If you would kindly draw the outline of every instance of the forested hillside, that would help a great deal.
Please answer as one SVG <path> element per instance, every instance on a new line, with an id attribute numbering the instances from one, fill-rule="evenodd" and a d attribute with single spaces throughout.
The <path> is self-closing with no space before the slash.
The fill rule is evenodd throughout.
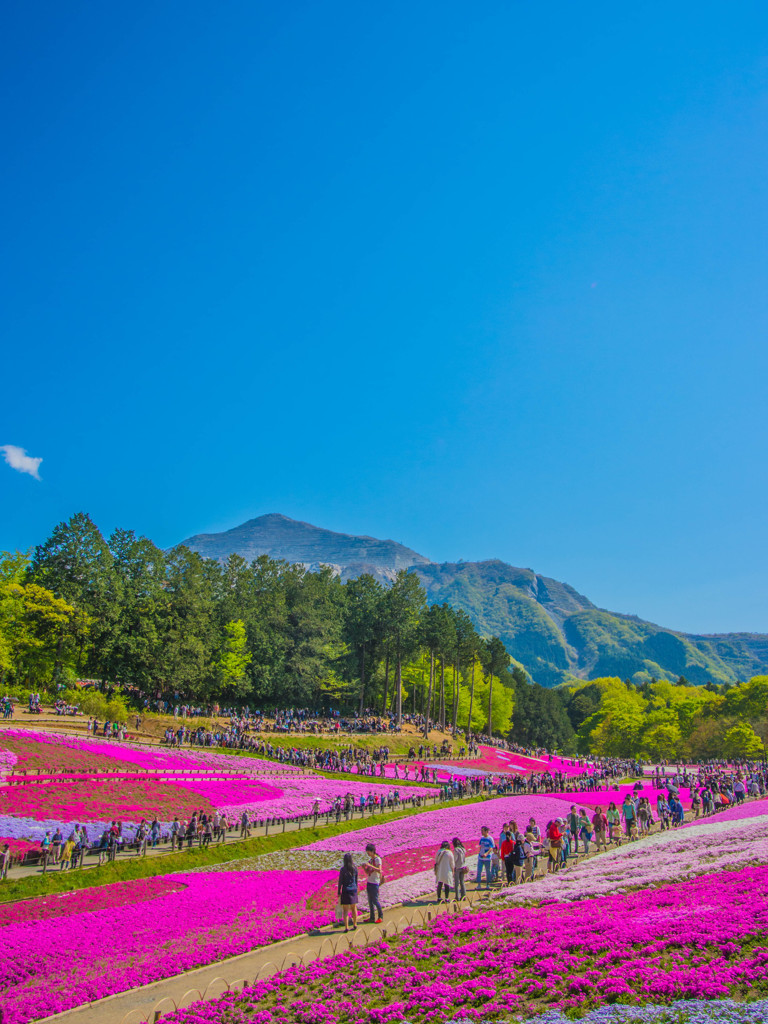
<path id="1" fill-rule="evenodd" d="M 442 728 L 508 731 L 514 705 L 514 681 L 507 652 L 498 637 L 479 635 L 466 614 L 444 605 L 429 605 L 418 577 L 401 569 L 389 586 L 366 574 L 344 582 L 327 567 L 316 572 L 262 555 L 250 562 L 235 554 L 222 561 L 203 558 L 182 545 L 166 553 L 131 531 L 117 530 L 106 540 L 86 514 L 59 525 L 31 557 L 5 555 L 0 562 L 0 670 L 4 685 L 31 688 L 66 685 L 78 675 L 112 682 L 143 698 L 285 707 L 293 705 L 350 712 L 371 708 L 400 720 L 403 714 L 425 714 Z M 525 674 L 519 666 L 512 666 L 525 684 Z"/>
<path id="2" fill-rule="evenodd" d="M 260 554 L 315 568 L 328 564 L 344 581 L 367 572 L 388 583 L 406 566 L 421 579 L 429 603 L 446 604 L 467 614 L 480 634 L 500 636 L 513 658 L 522 664 L 533 680 L 545 686 L 556 686 L 573 680 L 607 676 L 630 678 L 641 684 L 655 678 L 683 676 L 694 683 L 733 683 L 768 671 L 768 636 L 744 634 L 694 636 L 667 629 L 632 616 L 602 610 L 568 584 L 498 560 L 436 563 L 394 541 L 340 534 L 274 514 L 259 517 L 229 531 L 192 537 L 184 545 L 221 562 L 234 552 L 250 560 Z"/>

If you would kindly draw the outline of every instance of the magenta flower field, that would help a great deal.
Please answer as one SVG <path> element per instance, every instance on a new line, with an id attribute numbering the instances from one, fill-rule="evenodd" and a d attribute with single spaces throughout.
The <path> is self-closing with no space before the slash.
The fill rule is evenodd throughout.
<path id="1" fill-rule="evenodd" d="M 318 800 L 321 813 L 330 810 L 337 796 L 352 795 L 357 807 L 361 797 L 387 798 L 396 788 L 395 782 L 325 778 L 310 771 L 278 763 L 203 750 L 169 751 L 156 748 L 138 748 L 128 742 L 88 739 L 10 729 L 0 737 L 6 748 L 0 772 L 6 775 L 14 768 L 34 773 L 16 778 L 14 785 L 0 788 L 0 832 L 16 842 L 35 842 L 58 827 L 68 834 L 76 823 L 85 824 L 95 836 L 115 818 L 130 826 L 155 817 L 166 827 L 175 816 L 188 820 L 195 810 L 227 812 L 235 820 L 246 810 L 252 820 L 309 816 Z M 432 795 L 435 791 L 427 786 L 410 786 L 401 791 L 401 798 Z"/>
<path id="2" fill-rule="evenodd" d="M 570 811 L 570 803 L 560 798 L 543 795 L 522 795 L 497 798 L 490 801 L 428 811 L 400 821 L 395 826 L 384 822 L 357 831 L 350 836 L 340 835 L 321 839 L 305 848 L 317 850 L 336 850 L 363 849 L 367 843 L 374 842 L 383 855 L 432 844 L 436 850 L 444 839 L 451 840 L 456 836 L 465 842 L 479 839 L 482 825 L 488 825 L 497 842 L 502 825 L 515 821 L 521 829 L 527 825 L 530 817 L 534 817 L 542 831 L 551 818 L 563 817 Z"/>
<path id="3" fill-rule="evenodd" d="M 243 993 L 176 1013 L 178 1024 L 359 1024 L 436 1020 L 509 1021 L 544 1014 L 564 1019 L 616 1002 L 658 1005 L 768 994 L 768 800 L 757 800 L 695 823 L 612 849 L 527 885 L 494 891 L 486 906 L 407 931 L 403 936 L 272 978 Z M 524 830 L 532 817 L 543 832 L 551 818 L 565 818 L 573 804 L 591 810 L 631 791 L 627 785 L 593 792 L 507 796 L 428 810 L 393 821 L 384 820 L 298 848 L 132 882 L 123 882 L 1 906 L 0 1002 L 4 1024 L 21 1024 L 330 924 L 342 854 L 350 851 L 360 863 L 366 843 L 374 842 L 385 863 L 381 900 L 386 909 L 435 899 L 434 858 L 441 842 L 459 837 L 467 847 L 471 892 L 481 826 L 487 825 L 497 843 L 503 824 Z M 245 809 L 253 819 L 309 814 L 317 800 L 324 811 L 338 795 L 387 795 L 398 785 L 393 778 L 335 779 L 272 762 L 207 751 L 171 751 L 15 731 L 0 763 L 1 774 L 26 764 L 35 774 L 0 788 L 0 829 L 18 849 L 53 824 L 78 820 L 98 828 L 112 818 L 187 816 L 196 808 L 224 810 L 235 818 Z M 491 773 L 556 769 L 580 775 L 586 766 L 523 758 L 484 747 L 471 770 Z M 655 806 L 656 792 L 647 781 L 644 790 Z M 432 791 L 407 787 L 401 796 Z"/>
<path id="4" fill-rule="evenodd" d="M 188 873 L 114 885 L 27 901 L 0 909 L 3 949 L 0 965 L 0 996 L 5 1015 L 2 1024 L 21 1024 L 117 992 L 293 936 L 330 921 L 327 901 L 317 898 L 335 872 L 245 871 L 234 873 Z"/>
<path id="5" fill-rule="evenodd" d="M 591 901 L 585 904 L 484 912 L 441 917 L 427 929 L 412 928 L 400 938 L 293 969 L 257 984 L 247 991 L 174 1013 L 168 1021 L 178 1024 L 348 1024 L 462 1019 L 479 1021 L 533 1015 L 548 1010 L 576 1011 L 608 1003 L 666 1003 L 682 999 L 717 999 L 732 994 L 764 995 L 768 989 L 768 867 L 763 866 Z"/>

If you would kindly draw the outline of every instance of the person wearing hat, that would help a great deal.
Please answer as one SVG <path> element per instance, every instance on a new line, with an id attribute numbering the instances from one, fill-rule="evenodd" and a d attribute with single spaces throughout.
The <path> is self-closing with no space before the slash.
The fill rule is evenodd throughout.
<path id="1" fill-rule="evenodd" d="M 514 841 L 514 847 L 510 858 L 512 862 L 514 874 L 514 880 L 516 884 L 522 883 L 524 876 L 524 871 L 527 859 L 524 840 L 521 832 L 509 834 Z"/>
<path id="2" fill-rule="evenodd" d="M 534 881 L 537 864 L 536 847 L 536 840 L 534 834 L 529 830 L 523 835 L 523 841 L 526 859 L 524 881 Z"/>
<path id="3" fill-rule="evenodd" d="M 547 873 L 555 873 L 560 867 L 560 857 L 562 846 L 562 828 L 564 825 L 563 819 L 555 819 L 548 824 L 547 829 L 547 838 L 549 842 L 549 847 Z"/>

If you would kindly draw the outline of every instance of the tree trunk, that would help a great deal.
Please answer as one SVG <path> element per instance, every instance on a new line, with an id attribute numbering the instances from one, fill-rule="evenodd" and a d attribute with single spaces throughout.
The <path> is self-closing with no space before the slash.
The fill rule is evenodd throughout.
<path id="1" fill-rule="evenodd" d="M 363 643 L 362 648 L 361 682 L 360 704 L 359 713 L 362 717 L 364 707 L 365 687 L 365 643 Z"/>
<path id="2" fill-rule="evenodd" d="M 388 691 L 389 679 L 389 671 L 390 659 L 389 654 L 387 651 L 385 663 L 385 681 L 384 692 L 383 709 L 382 713 L 385 717 L 387 710 Z"/>
<path id="3" fill-rule="evenodd" d="M 441 731 L 445 732 L 445 661 L 444 656 L 441 656 L 441 677 L 440 700 L 440 707 L 439 718 Z"/>
<path id="4" fill-rule="evenodd" d="M 489 674 L 489 692 L 488 715 L 488 735 L 489 741 L 492 737 L 492 707 L 493 685 L 493 674 L 491 670 Z"/>
<path id="5" fill-rule="evenodd" d="M 472 656 L 471 677 L 471 686 L 470 699 L 467 729 L 468 739 L 472 732 L 472 717 L 475 682 L 475 655 L 474 652 Z"/>
<path id="6" fill-rule="evenodd" d="M 459 662 L 458 655 L 456 661 L 454 664 L 454 686 L 453 697 L 454 703 L 453 707 L 452 730 L 452 734 L 455 739 L 457 732 L 458 703 L 459 693 Z"/>
<path id="7" fill-rule="evenodd" d="M 424 731 L 425 738 L 428 737 L 432 708 L 432 699 L 434 679 L 434 651 L 430 650 L 430 666 L 429 689 L 425 722 Z"/>
<path id="8" fill-rule="evenodd" d="M 396 720 L 399 728 L 402 724 L 402 683 L 401 660 L 400 655 L 398 652 L 396 667 Z"/>

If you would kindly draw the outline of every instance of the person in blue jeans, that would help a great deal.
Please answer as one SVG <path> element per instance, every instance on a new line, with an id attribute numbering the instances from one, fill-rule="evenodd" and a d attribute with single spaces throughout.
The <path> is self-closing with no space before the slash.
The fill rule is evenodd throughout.
<path id="1" fill-rule="evenodd" d="M 486 873 L 486 888 L 490 890 L 491 882 L 491 863 L 493 850 L 495 849 L 496 845 L 487 826 L 481 827 L 481 837 L 479 841 L 478 866 L 477 870 L 476 885 L 480 888 L 483 871 Z"/>
<path id="2" fill-rule="evenodd" d="M 381 923 L 383 919 L 383 914 L 379 898 L 379 888 L 382 877 L 382 860 L 377 854 L 375 845 L 370 843 L 365 847 L 370 859 L 362 866 L 367 876 L 366 891 L 369 907 L 369 916 L 368 923 Z"/>

